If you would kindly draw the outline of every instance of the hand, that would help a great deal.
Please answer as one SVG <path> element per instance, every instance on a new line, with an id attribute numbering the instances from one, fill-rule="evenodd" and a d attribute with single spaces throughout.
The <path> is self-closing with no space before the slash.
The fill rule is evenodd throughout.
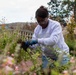
<path id="1" fill-rule="evenodd" d="M 27 41 L 24 43 L 26 47 L 29 47 L 31 44 L 31 46 L 38 43 L 38 41 L 36 40 L 31 40 Z"/>
<path id="2" fill-rule="evenodd" d="M 29 46 L 29 42 L 25 41 L 27 42 L 22 41 L 21 45 L 21 49 L 22 47 L 26 52 L 27 50 L 27 49 Z"/>
<path id="3" fill-rule="evenodd" d="M 23 48 L 26 52 L 27 50 L 27 49 L 29 46 L 29 41 L 24 42 L 26 41 L 22 41 L 22 39 L 20 39 L 16 42 L 19 44 L 21 44 L 21 48 Z"/>
<path id="4" fill-rule="evenodd" d="M 38 43 L 38 41 L 36 40 L 31 40 L 30 43 L 30 45 L 33 45 Z"/>
<path id="5" fill-rule="evenodd" d="M 37 44 L 39 42 L 36 40 L 30 40 L 23 42 L 25 41 L 19 40 L 18 43 L 21 43 L 21 48 L 23 48 L 26 52 L 27 50 L 27 48 L 31 45 Z"/>

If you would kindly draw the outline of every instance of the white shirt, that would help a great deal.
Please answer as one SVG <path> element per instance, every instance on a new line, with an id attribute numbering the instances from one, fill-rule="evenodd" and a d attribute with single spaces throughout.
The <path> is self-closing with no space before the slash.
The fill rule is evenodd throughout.
<path id="1" fill-rule="evenodd" d="M 46 50 L 45 49 L 46 46 L 50 46 L 56 49 L 60 49 L 62 53 L 62 51 L 63 51 L 67 53 L 69 53 L 69 48 L 65 42 L 64 39 L 62 32 L 62 28 L 59 22 L 49 19 L 48 18 L 49 22 L 48 25 L 45 29 L 41 29 L 43 28 L 39 25 L 38 24 L 34 31 L 34 33 L 32 39 L 35 39 L 33 40 L 37 39 L 39 44 L 41 45 L 42 49 L 42 50 Z"/>

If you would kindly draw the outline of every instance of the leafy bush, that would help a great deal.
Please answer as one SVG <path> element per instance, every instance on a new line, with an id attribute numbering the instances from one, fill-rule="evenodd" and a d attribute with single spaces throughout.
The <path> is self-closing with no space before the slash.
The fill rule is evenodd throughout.
<path id="1" fill-rule="evenodd" d="M 75 64 L 75 60 L 76 59 L 72 58 L 72 61 L 71 61 L 73 65 L 72 66 L 69 62 L 67 65 L 61 66 L 59 62 L 60 61 L 54 61 L 50 59 L 47 60 L 50 62 L 48 65 L 48 69 L 45 70 L 43 70 L 41 66 L 42 66 L 41 57 L 42 52 L 41 51 L 39 47 L 34 50 L 32 50 L 28 48 L 27 52 L 26 52 L 22 49 L 20 49 L 20 44 L 17 44 L 18 39 L 26 40 L 27 39 L 23 37 L 25 36 L 20 36 L 17 31 L 12 32 L 14 33 L 9 32 L 9 30 L 3 29 L 2 31 L 1 29 L 0 36 L 1 36 L 0 39 L 0 52 L 1 50 L 0 55 L 0 66 L 1 64 L 0 69 L 0 74 L 3 75 L 35 75 L 33 74 L 40 75 L 47 75 L 46 72 L 48 70 L 51 75 L 64 75 L 61 73 L 65 70 L 68 70 L 69 71 L 70 69 L 72 74 L 72 70 L 71 68 L 75 69 L 74 68 L 73 64 L 74 66 Z M 68 45 L 70 48 L 71 49 L 75 49 L 75 43 L 74 39 L 73 41 L 67 38 L 67 40 L 66 40 Z M 28 65 L 29 61 L 30 62 L 33 64 L 29 67 Z M 28 67 L 30 68 L 26 71 L 27 67 Z M 68 72 L 69 74 L 71 73 L 69 72 Z M 60 58 L 61 60 L 61 55 Z M 51 67 L 50 65 L 51 64 Z"/>

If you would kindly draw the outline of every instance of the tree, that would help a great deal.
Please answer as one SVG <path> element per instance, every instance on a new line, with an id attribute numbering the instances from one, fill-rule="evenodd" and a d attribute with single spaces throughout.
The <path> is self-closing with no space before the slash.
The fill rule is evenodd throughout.
<path id="1" fill-rule="evenodd" d="M 48 10 L 49 12 L 52 17 L 52 19 L 58 20 L 59 22 L 64 23 L 65 23 L 65 18 L 68 18 L 71 14 L 72 11 L 75 17 L 75 21 L 76 19 L 76 7 L 75 9 L 76 5 L 76 0 L 50 0 L 50 2 L 46 4 L 48 4 Z"/>
<path id="2" fill-rule="evenodd" d="M 74 13 L 75 23 L 76 21 L 76 0 L 75 0 L 74 7 Z"/>
<path id="3" fill-rule="evenodd" d="M 75 20 L 76 22 L 76 0 L 63 0 L 62 4 L 62 8 L 64 6 L 66 6 L 66 15 L 70 15 L 71 12 L 73 12 Z"/>

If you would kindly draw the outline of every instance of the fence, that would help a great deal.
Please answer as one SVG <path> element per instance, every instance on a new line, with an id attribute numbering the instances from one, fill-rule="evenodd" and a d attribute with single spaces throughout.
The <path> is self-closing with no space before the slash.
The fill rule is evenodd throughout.
<path id="1" fill-rule="evenodd" d="M 15 33 L 13 32 L 17 32 L 21 37 L 25 37 L 26 39 L 27 40 L 32 38 L 33 32 L 28 30 L 18 30 L 12 29 L 8 29 L 12 35 L 13 34 Z"/>

